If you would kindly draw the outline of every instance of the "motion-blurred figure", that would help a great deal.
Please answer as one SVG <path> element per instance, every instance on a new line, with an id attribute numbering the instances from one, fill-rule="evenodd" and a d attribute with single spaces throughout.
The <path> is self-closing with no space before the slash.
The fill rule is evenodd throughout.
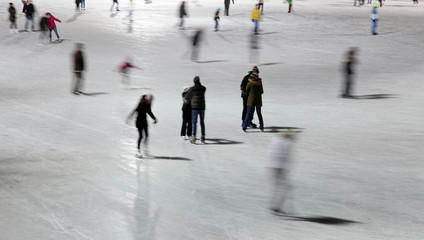
<path id="1" fill-rule="evenodd" d="M 62 21 L 56 18 L 50 13 L 49 12 L 45 14 L 49 19 L 48 27 L 49 29 L 49 34 L 50 42 L 52 42 L 52 31 L 54 31 L 56 35 L 58 41 L 60 42 L 60 39 L 55 22 L 56 21 L 60 22 Z"/>
<path id="2" fill-rule="evenodd" d="M 418 7 L 418 0 L 413 0 L 413 2 L 414 6 Z"/>
<path id="3" fill-rule="evenodd" d="M 76 7 L 75 11 L 81 11 L 80 7 L 81 1 L 82 0 L 75 0 Z"/>
<path id="4" fill-rule="evenodd" d="M 130 57 L 126 57 L 125 61 L 117 66 L 116 69 L 121 75 L 122 79 L 121 78 L 121 83 L 126 87 L 130 87 L 130 78 L 129 69 L 132 68 L 140 70 L 142 69 L 132 64 L 132 58 Z"/>
<path id="5" fill-rule="evenodd" d="M 257 4 L 256 3 L 254 10 L 253 8 L 251 16 L 252 22 L 254 22 L 254 32 L 255 34 L 259 34 L 258 29 L 259 21 L 261 18 L 261 14 L 259 9 L 259 5 Z"/>
<path id="6" fill-rule="evenodd" d="M 202 41 L 202 37 L 203 29 L 197 29 L 192 39 L 192 53 L 191 60 L 195 62 L 196 61 L 198 61 L 198 58 L 200 46 L 200 42 Z"/>
<path id="7" fill-rule="evenodd" d="M 85 0 L 81 0 L 81 11 L 85 11 Z"/>
<path id="8" fill-rule="evenodd" d="M 230 4 L 230 0 L 224 0 L 225 10 L 225 15 L 228 16 L 229 16 L 229 10 Z M 234 5 L 234 2 L 233 3 Z"/>
<path id="9" fill-rule="evenodd" d="M 40 42 L 43 42 L 48 39 L 48 31 L 49 19 L 45 13 L 40 19 L 39 26 L 40 24 L 40 33 L 39 38 Z"/>
<path id="10" fill-rule="evenodd" d="M 372 12 L 370 17 L 372 22 L 372 27 L 371 31 L 373 35 L 378 35 L 378 33 L 376 32 L 378 20 L 377 3 L 375 3 L 373 7 Z"/>
<path id="11" fill-rule="evenodd" d="M 116 11 L 120 11 L 119 8 L 119 4 L 118 0 L 113 0 L 113 1 L 110 11 L 113 11 L 113 7 L 115 6 L 116 3 Z"/>
<path id="12" fill-rule="evenodd" d="M 247 112 L 243 122 L 242 131 L 246 131 L 247 127 L 251 124 L 250 120 L 253 119 L 253 116 L 255 109 L 259 120 L 259 127 L 261 131 L 264 131 L 264 125 L 263 118 L 261 113 L 263 88 L 262 79 L 258 76 L 258 72 L 252 70 L 251 76 L 249 77 L 248 82 L 245 93 L 248 97 L 247 102 Z"/>
<path id="13" fill-rule="evenodd" d="M 258 5 L 261 10 L 261 14 L 263 14 L 264 2 L 264 0 L 258 0 Z"/>
<path id="14" fill-rule="evenodd" d="M 187 10 L 186 12 L 185 3 L 187 2 L 183 1 L 182 0 L 179 10 L 180 23 L 179 26 L 181 29 L 184 29 L 184 17 L 188 17 Z"/>
<path id="15" fill-rule="evenodd" d="M 347 53 L 347 54 L 344 60 L 344 67 L 343 69 L 345 77 L 344 82 L 344 88 L 341 97 L 346 98 L 351 98 L 353 97 L 351 93 L 352 86 L 353 84 L 354 66 L 357 62 L 356 58 L 356 54 L 358 50 L 357 48 L 351 48 Z"/>
<path id="16" fill-rule="evenodd" d="M 293 0 L 287 0 L 288 4 L 289 4 L 288 13 L 291 13 L 292 10 Z"/>
<path id="17" fill-rule="evenodd" d="M 219 22 L 220 18 L 219 16 L 220 12 L 220 8 L 219 7 L 215 13 L 214 19 L 215 23 L 215 32 L 218 31 Z"/>
<path id="18" fill-rule="evenodd" d="M 79 43 L 76 44 L 76 49 L 73 55 L 73 69 L 74 73 L 73 86 L 72 94 L 78 95 L 82 93 L 81 88 L 82 90 L 83 80 L 83 73 L 85 69 L 85 65 L 83 49 L 83 44 Z"/>
<path id="19" fill-rule="evenodd" d="M 8 10 L 9 12 L 10 29 L 10 33 L 19 33 L 18 28 L 17 30 L 16 17 L 16 10 L 13 4 L 13 3 L 8 4 L 10 5 Z"/>
<path id="20" fill-rule="evenodd" d="M 141 158 L 142 156 L 140 149 L 141 140 L 143 139 L 143 131 L 145 135 L 145 137 L 143 143 L 145 156 L 149 155 L 148 148 L 148 129 L 147 114 L 153 119 L 155 124 L 157 123 L 157 119 L 154 115 L 151 110 L 151 106 L 153 98 L 153 95 L 149 94 L 145 95 L 142 95 L 141 99 L 138 105 L 130 114 L 127 118 L 126 122 L 128 123 L 132 117 L 137 111 L 136 127 L 138 130 L 139 135 L 137 143 L 137 151 L 136 156 Z"/>
<path id="21" fill-rule="evenodd" d="M 194 144 L 195 143 L 197 139 L 196 138 L 197 122 L 198 116 L 200 117 L 201 135 L 201 142 L 204 143 L 205 141 L 205 126 L 204 122 L 205 110 L 205 95 L 206 89 L 200 82 L 200 78 L 199 76 L 195 76 L 193 82 L 194 80 L 194 86 L 191 87 L 188 92 L 187 97 L 190 101 L 191 102 L 192 114 L 192 134 L 190 142 Z"/>
<path id="22" fill-rule="evenodd" d="M 35 26 L 34 21 L 33 15 L 35 11 L 35 8 L 31 1 L 32 0 L 28 0 L 26 4 L 25 6 L 24 4 L 23 12 L 24 12 L 26 16 L 25 27 L 25 31 L 27 31 L 28 27 L 28 23 L 31 22 L 31 27 L 32 31 L 35 31 L 34 24 Z"/>
<path id="23" fill-rule="evenodd" d="M 182 124 L 181 131 L 180 135 L 183 140 L 190 139 L 190 138 L 192 134 L 192 116 L 191 118 L 192 111 L 190 99 L 188 97 L 188 92 L 190 88 L 189 86 L 185 86 L 182 95 L 183 104 L 182 107 Z"/>
<path id="24" fill-rule="evenodd" d="M 254 33 L 253 33 L 250 35 L 249 42 L 250 47 L 249 52 L 249 63 L 257 63 L 259 62 L 259 58 L 260 50 L 259 52 L 260 47 L 259 42 L 259 38 L 260 36 Z"/>
<path id="25" fill-rule="evenodd" d="M 292 134 L 288 133 L 280 133 L 272 140 L 270 150 L 270 163 L 269 167 L 271 171 L 273 192 L 271 200 L 271 209 L 274 213 L 281 214 L 286 214 L 286 212 L 283 208 L 288 195 L 289 187 L 288 178 L 288 174 L 290 166 L 291 156 L 291 152 L 294 138 Z"/>

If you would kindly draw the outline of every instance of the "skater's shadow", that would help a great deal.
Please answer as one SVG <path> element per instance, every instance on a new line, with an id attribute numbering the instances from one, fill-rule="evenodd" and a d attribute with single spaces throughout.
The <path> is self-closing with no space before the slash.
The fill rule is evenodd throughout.
<path id="1" fill-rule="evenodd" d="M 144 0 L 145 4 L 149 4 L 153 2 L 150 0 L 145 0 L 145 2 Z"/>
<path id="2" fill-rule="evenodd" d="M 258 66 L 264 66 L 273 65 L 282 64 L 282 62 L 269 62 L 271 63 L 266 63 L 258 64 Z"/>
<path id="3" fill-rule="evenodd" d="M 372 94 L 368 95 L 360 95 L 350 97 L 353 99 L 359 99 L 357 100 L 366 99 L 383 99 L 392 98 L 396 95 L 390 94 Z"/>
<path id="4" fill-rule="evenodd" d="M 263 132 L 266 133 L 271 133 L 288 132 L 302 132 L 303 130 L 303 128 L 293 127 L 287 127 L 275 126 L 271 126 L 269 127 L 265 127 Z M 261 133 L 260 129 L 258 128 L 249 128 L 249 130 L 245 132 L 248 133 Z M 250 131 L 252 130 L 258 130 L 256 131 Z"/>
<path id="5" fill-rule="evenodd" d="M 112 17 L 112 18 L 118 15 L 119 11 L 114 11 L 116 12 L 111 12 L 110 17 Z"/>
<path id="6" fill-rule="evenodd" d="M 188 161 L 192 161 L 192 159 L 187 158 L 183 157 L 179 157 L 167 156 L 152 156 L 148 158 L 153 159 L 169 160 L 175 160 Z"/>
<path id="7" fill-rule="evenodd" d="M 108 94 L 110 93 L 102 92 L 96 92 L 88 93 L 80 92 L 81 95 L 90 96 L 103 95 Z"/>
<path id="8" fill-rule="evenodd" d="M 80 16 L 81 16 L 82 13 L 80 12 L 75 12 L 75 14 L 69 19 L 64 22 L 69 23 L 74 21 Z"/>
<path id="9" fill-rule="evenodd" d="M 377 34 L 380 35 L 388 35 L 393 33 L 397 33 L 393 31 L 391 32 L 385 32 L 381 33 L 381 32 Z"/>
<path id="10" fill-rule="evenodd" d="M 128 87 L 130 88 L 126 88 L 124 89 L 131 90 L 153 90 L 151 88 L 137 87 Z"/>
<path id="11" fill-rule="evenodd" d="M 241 144 L 244 142 L 240 142 L 226 139 L 214 138 L 206 138 L 205 140 L 205 144 L 210 145 L 224 145 L 237 144 Z"/>
<path id="12" fill-rule="evenodd" d="M 227 60 L 213 60 L 205 61 L 193 60 L 193 62 L 198 63 L 210 63 L 223 62 L 227 62 Z"/>
<path id="13" fill-rule="evenodd" d="M 344 219 L 332 217 L 324 216 L 303 217 L 299 216 L 283 215 L 278 215 L 283 217 L 283 216 L 288 218 L 288 220 L 297 221 L 304 221 L 317 223 L 321 224 L 334 225 L 343 225 L 355 223 L 360 223 L 360 222 Z"/>
<path id="14" fill-rule="evenodd" d="M 260 33 L 260 35 L 269 35 L 279 33 L 277 32 L 263 32 L 265 33 Z"/>

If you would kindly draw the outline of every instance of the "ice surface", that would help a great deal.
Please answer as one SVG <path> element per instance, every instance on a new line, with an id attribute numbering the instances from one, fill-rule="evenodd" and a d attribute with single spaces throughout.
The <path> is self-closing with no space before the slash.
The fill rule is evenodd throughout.
<path id="1" fill-rule="evenodd" d="M 258 58 L 249 61 L 249 40 L 253 25 L 249 17 L 255 0 L 237 0 L 230 7 L 230 17 L 221 16 L 220 31 L 215 34 L 213 18 L 216 7 L 224 10 L 223 1 L 198 0 L 196 4 L 189 0 L 185 31 L 178 29 L 177 9 L 180 1 L 135 1 L 134 20 L 132 24 L 127 20 L 127 1 L 121 1 L 120 12 L 109 12 L 112 1 L 87 0 L 85 13 L 74 16 L 74 1 L 36 0 L 38 15 L 48 11 L 61 20 L 57 25 L 63 43 L 39 45 L 38 33 L 8 34 L 7 1 L 2 3 L 0 35 L 0 142 L 0 239 L 99 239 L 214 239 L 423 239 L 424 207 L 423 119 L 423 6 L 412 7 L 412 1 L 385 1 L 379 12 L 378 36 L 370 35 L 370 6 L 353 7 L 353 1 L 294 1 L 294 13 L 287 14 L 287 2 L 265 1 L 264 18 L 260 25 Z M 286 209 L 299 217 L 298 221 L 273 215 L 268 211 L 271 188 L 267 162 L 268 145 L 276 131 L 241 130 L 241 102 L 239 86 L 243 77 L 257 63 L 264 83 L 263 112 L 265 127 L 291 127 L 302 128 L 294 148 L 294 168 L 289 178 L 293 189 Z M 207 144 L 193 145 L 179 138 L 181 119 L 181 94 L 183 86 L 190 85 L 195 74 L 206 87 L 206 122 Z M 134 158 L 137 130 L 123 121 L 145 92 L 155 95 L 152 108 L 159 121 L 157 125 L 150 124 L 150 151 L 156 158 L 139 160 Z M 338 98 L 341 82 L 340 63 L 346 50 L 354 45 L 360 48 L 355 88 L 355 95 L 389 94 L 389 98 L 356 100 Z M 71 95 L 71 54 L 77 42 L 84 43 L 88 69 L 85 87 L 86 96 Z M 133 90 L 120 88 L 120 75 L 112 69 L 126 57 L 132 55 L 135 64 L 144 70 L 131 70 Z M 189 38 L 199 26 L 205 29 L 206 40 L 201 47 L 199 64 L 190 61 Z M 336 218 L 358 222 L 344 225 L 319 224 L 312 221 L 315 216 Z M 19 15 L 18 28 L 23 29 L 25 16 Z M 23 5 L 15 0 L 18 13 Z"/>

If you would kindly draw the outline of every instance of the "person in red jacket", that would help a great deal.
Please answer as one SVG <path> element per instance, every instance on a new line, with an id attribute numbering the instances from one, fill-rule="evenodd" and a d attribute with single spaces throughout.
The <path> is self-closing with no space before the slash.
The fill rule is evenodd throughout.
<path id="1" fill-rule="evenodd" d="M 60 39 L 56 26 L 55 21 L 62 22 L 59 19 L 55 18 L 52 14 L 48 12 L 46 15 L 49 19 L 48 26 L 49 32 L 50 42 L 52 42 L 52 31 L 54 31 L 57 37 L 57 40 L 60 41 Z"/>
<path id="2" fill-rule="evenodd" d="M 116 69 L 121 75 L 122 76 L 122 80 L 121 81 L 124 86 L 129 87 L 130 87 L 130 81 L 129 68 L 134 68 L 140 70 L 142 69 L 132 64 L 132 58 L 130 57 L 126 57 L 125 61 L 117 66 Z"/>

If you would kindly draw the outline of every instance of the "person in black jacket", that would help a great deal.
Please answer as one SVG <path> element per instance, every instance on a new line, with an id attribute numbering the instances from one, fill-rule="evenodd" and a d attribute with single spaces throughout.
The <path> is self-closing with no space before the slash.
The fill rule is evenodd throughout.
<path id="1" fill-rule="evenodd" d="M 180 135 L 183 140 L 187 140 L 186 135 L 189 139 L 190 138 L 192 134 L 192 126 L 191 111 L 192 111 L 191 107 L 191 103 L 189 99 L 187 97 L 188 91 L 191 87 L 185 86 L 182 94 L 182 98 L 183 102 L 182 109 L 183 114 L 182 115 L 183 120 L 182 122 L 181 133 Z"/>
<path id="2" fill-rule="evenodd" d="M 81 90 L 82 89 L 83 73 L 85 69 L 83 49 L 83 44 L 77 42 L 76 46 L 76 50 L 73 55 L 74 67 L 73 69 L 74 73 L 74 80 L 73 89 L 72 93 L 78 95 L 82 93 Z"/>
<path id="3" fill-rule="evenodd" d="M 243 123 L 246 116 L 247 110 L 247 104 L 248 96 L 246 93 L 246 87 L 248 83 L 248 79 L 250 78 L 252 72 L 260 73 L 257 66 L 254 66 L 251 72 L 250 70 L 248 73 L 243 79 L 240 86 L 241 92 L 241 96 L 243 100 L 242 120 L 242 124 Z M 252 113 L 251 117 L 250 121 L 249 121 L 247 126 L 253 128 L 257 128 L 257 125 L 252 122 L 253 120 L 253 115 Z"/>
<path id="4" fill-rule="evenodd" d="M 151 110 L 151 106 L 153 98 L 153 95 L 149 94 L 145 95 L 142 95 L 141 99 L 137 107 L 132 111 L 128 117 L 126 122 L 128 123 L 132 116 L 137 112 L 136 126 L 138 130 L 139 136 L 137 144 L 137 151 L 138 149 L 136 156 L 138 157 L 142 157 L 142 155 L 140 149 L 140 144 L 143 137 L 143 130 L 145 134 L 145 138 L 143 143 L 144 147 L 144 151 L 145 155 L 148 155 L 148 141 L 147 143 L 148 137 L 148 129 L 147 114 L 153 119 L 155 124 L 157 123 L 157 120 Z"/>
<path id="5" fill-rule="evenodd" d="M 40 27 L 40 38 L 39 36 L 40 41 L 41 43 L 41 41 L 49 38 L 48 34 L 49 32 L 48 26 L 49 22 L 49 19 L 46 15 L 42 16 L 39 23 Z"/>
<path id="6" fill-rule="evenodd" d="M 185 3 L 187 2 L 183 1 L 182 2 L 180 6 L 179 15 L 181 21 L 179 26 L 182 30 L 184 27 L 184 17 L 188 16 L 188 15 L 185 8 Z"/>
<path id="7" fill-rule="evenodd" d="M 197 122 L 198 115 L 200 116 L 201 136 L 201 142 L 204 143 L 205 141 L 205 126 L 204 122 L 205 110 L 205 96 L 206 88 L 202 85 L 201 85 L 199 76 L 195 76 L 193 82 L 194 80 L 194 86 L 193 86 L 189 89 L 187 98 L 191 101 L 192 113 L 192 134 L 190 142 L 194 144 L 196 142 L 196 138 Z"/>
<path id="8" fill-rule="evenodd" d="M 345 75 L 344 88 L 343 92 L 341 96 L 341 97 L 346 98 L 353 98 L 352 93 L 351 95 L 351 90 L 353 83 L 353 77 L 354 73 L 353 69 L 353 65 L 356 64 L 356 56 L 357 48 L 351 48 L 348 52 L 346 57 L 344 61 L 344 68 L 343 70 Z"/>
<path id="9" fill-rule="evenodd" d="M 24 14 L 25 12 L 26 18 L 25 27 L 25 31 L 27 31 L 28 27 L 28 23 L 31 22 L 31 27 L 32 31 L 35 31 L 34 26 L 34 22 L 33 15 L 35 11 L 35 10 L 34 6 L 30 0 L 28 0 L 26 5 L 24 5 L 23 12 Z"/>
<path id="10" fill-rule="evenodd" d="M 224 0 L 225 8 L 225 15 L 228 16 L 229 16 L 229 10 L 230 4 L 230 0 Z M 234 2 L 233 3 L 234 5 Z"/>
<path id="11" fill-rule="evenodd" d="M 10 33 L 19 33 L 18 28 L 17 30 L 16 17 L 16 10 L 13 4 L 14 3 L 10 3 L 10 6 L 8 10 L 9 12 L 10 28 Z"/>

